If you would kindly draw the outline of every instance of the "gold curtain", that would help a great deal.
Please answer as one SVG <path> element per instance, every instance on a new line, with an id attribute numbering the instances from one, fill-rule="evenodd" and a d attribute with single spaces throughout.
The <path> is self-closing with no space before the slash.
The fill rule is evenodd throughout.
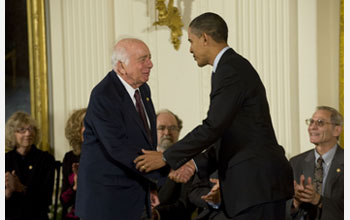
<path id="1" fill-rule="evenodd" d="M 27 11 L 28 33 L 28 44 L 30 80 L 31 113 L 33 117 L 37 122 L 40 128 L 42 134 L 41 139 L 41 143 L 38 147 L 43 150 L 50 151 L 50 147 L 49 143 L 50 137 L 48 111 L 48 95 L 47 66 L 46 43 L 45 12 L 45 0 L 27 0 Z"/>
<path id="2" fill-rule="evenodd" d="M 340 31 L 339 36 L 340 34 L 339 41 L 339 109 L 340 113 L 344 116 L 344 0 L 341 0 L 340 5 Z M 343 148 L 344 146 L 344 129 L 340 137 L 340 144 Z"/>

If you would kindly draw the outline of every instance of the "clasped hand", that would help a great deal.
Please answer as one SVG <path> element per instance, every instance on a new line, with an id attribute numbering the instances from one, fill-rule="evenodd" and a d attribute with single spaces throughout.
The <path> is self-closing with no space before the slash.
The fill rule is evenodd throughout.
<path id="1" fill-rule="evenodd" d="M 137 169 L 141 172 L 145 172 L 147 173 L 153 170 L 159 169 L 160 168 L 166 165 L 165 161 L 163 159 L 163 154 L 162 152 L 152 151 L 142 149 L 143 155 L 138 156 L 134 161 L 136 165 L 136 169 Z M 188 181 L 193 175 L 195 172 L 195 167 L 194 162 L 191 160 L 185 164 L 178 169 L 176 170 L 171 170 L 169 174 L 169 178 L 176 182 L 184 183 Z"/>
<path id="2" fill-rule="evenodd" d="M 153 151 L 147 150 L 142 149 L 142 151 L 143 155 L 138 156 L 134 161 L 134 162 L 136 165 L 136 169 L 137 169 L 141 172 L 145 172 L 147 173 L 154 170 L 158 169 L 166 165 L 162 158 L 163 156 L 162 152 Z"/>
<path id="3" fill-rule="evenodd" d="M 171 170 L 168 176 L 170 179 L 176 182 L 180 183 L 184 183 L 188 182 L 190 178 L 194 175 L 196 169 L 194 164 L 193 160 L 191 160 L 189 161 L 176 170 Z"/>

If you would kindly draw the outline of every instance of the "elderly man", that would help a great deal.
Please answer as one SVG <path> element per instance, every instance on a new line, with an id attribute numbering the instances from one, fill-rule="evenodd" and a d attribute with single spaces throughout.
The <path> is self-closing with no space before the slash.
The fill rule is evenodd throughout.
<path id="1" fill-rule="evenodd" d="M 337 220 L 344 219 L 344 150 L 339 146 L 337 142 L 342 130 L 343 119 L 340 113 L 336 110 L 330 107 L 324 106 L 318 106 L 311 119 L 306 119 L 311 144 L 315 144 L 315 148 L 294 157 L 290 160 L 294 173 L 294 187 L 295 193 L 294 198 L 287 207 L 291 208 L 291 215 L 292 219 L 306 219 Z"/>
<path id="2" fill-rule="evenodd" d="M 76 215 L 85 220 L 95 219 L 112 220 L 139 220 L 146 208 L 149 218 L 151 214 L 151 206 L 157 205 L 157 198 L 155 194 L 156 184 L 161 175 L 159 171 L 145 173 L 137 170 L 133 162 L 134 158 L 141 153 L 141 149 L 156 150 L 156 117 L 151 98 L 150 89 L 146 83 L 149 78 L 151 69 L 153 66 L 149 49 L 143 41 L 131 38 L 127 38 L 119 41 L 114 48 L 112 57 L 113 69 L 92 91 L 84 122 L 85 127 L 84 138 L 78 174 L 78 182 L 76 202 Z"/>
<path id="3" fill-rule="evenodd" d="M 176 142 L 178 141 L 179 135 L 182 128 L 182 120 L 176 115 L 170 111 L 165 109 L 166 110 L 162 110 L 157 113 L 157 134 L 158 142 L 157 151 L 162 152 L 163 152 Z"/>

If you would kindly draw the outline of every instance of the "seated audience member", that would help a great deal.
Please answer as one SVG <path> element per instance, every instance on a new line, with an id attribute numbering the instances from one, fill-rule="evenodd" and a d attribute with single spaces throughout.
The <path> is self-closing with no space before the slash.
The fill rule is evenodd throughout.
<path id="1" fill-rule="evenodd" d="M 295 194 L 293 199 L 287 203 L 287 210 L 291 210 L 287 217 L 294 219 L 305 219 L 335 220 L 344 219 L 344 151 L 337 143 L 342 130 L 343 119 L 340 113 L 336 110 L 330 107 L 324 106 L 318 106 L 311 119 L 306 120 L 308 127 L 308 131 L 311 143 L 315 145 L 315 148 L 294 157 L 289 160 L 294 172 L 294 188 Z"/>
<path id="2" fill-rule="evenodd" d="M 48 220 L 49 205 L 51 204 L 54 181 L 54 165 L 55 161 L 54 157 L 47 152 L 40 150 L 36 147 L 40 139 L 40 132 L 36 122 L 28 113 L 17 111 L 8 120 L 6 124 L 6 132 L 5 136 L 7 149 L 13 149 L 5 154 L 5 206 L 5 215 L 7 220 Z"/>
<path id="3" fill-rule="evenodd" d="M 217 149 L 221 141 L 217 141 L 214 145 L 199 155 L 197 155 L 195 161 L 200 163 L 196 164 L 199 171 L 194 176 L 191 189 L 188 196 L 191 203 L 198 207 L 198 215 L 194 220 L 228 220 L 223 211 L 221 204 L 220 186 L 218 178 L 218 174 L 217 165 L 218 163 L 216 159 Z"/>
<path id="4" fill-rule="evenodd" d="M 191 186 L 191 180 L 186 183 L 177 183 L 167 178 L 166 182 L 160 189 L 158 193 L 160 204 L 153 209 L 153 219 L 180 220 L 190 220 L 191 216 L 195 209 L 195 205 L 191 204 L 188 198 L 188 193 Z M 157 117 L 157 134 L 158 142 L 157 151 L 163 152 L 164 151 L 176 142 L 178 141 L 180 132 L 182 127 L 182 122 L 177 115 L 168 110 L 163 110 L 158 112 Z"/>
<path id="5" fill-rule="evenodd" d="M 65 135 L 70 145 L 73 149 L 65 154 L 63 161 L 63 167 L 62 169 L 63 175 L 61 192 L 61 196 L 60 198 L 62 206 L 62 216 L 64 220 L 79 219 L 79 217 L 75 216 L 75 208 L 74 210 L 75 203 L 75 199 L 77 184 L 77 175 L 82 144 L 83 140 L 84 125 L 83 122 L 86 112 L 86 108 L 85 108 L 74 111 L 73 113 L 67 121 L 65 129 Z"/>

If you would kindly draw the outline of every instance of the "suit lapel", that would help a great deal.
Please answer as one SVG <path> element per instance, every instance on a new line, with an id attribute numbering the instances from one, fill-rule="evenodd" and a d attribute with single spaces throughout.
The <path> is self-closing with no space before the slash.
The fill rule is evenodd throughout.
<path id="1" fill-rule="evenodd" d="M 148 142 L 149 142 L 148 137 L 147 139 L 147 134 L 143 125 L 142 121 L 130 96 L 122 83 L 116 74 L 118 74 L 112 70 L 111 72 L 112 76 L 111 76 L 118 89 L 118 91 L 122 99 L 122 106 L 124 110 L 125 114 L 131 115 L 129 116 L 134 119 L 137 126 L 141 129 L 143 134 Z M 141 91 L 141 94 L 144 104 L 146 105 L 144 100 L 143 93 L 145 93 Z M 150 115 L 148 112 L 146 113 L 149 115 Z M 141 86 L 140 89 L 141 90 Z"/>
<path id="2" fill-rule="evenodd" d="M 303 173 L 305 177 L 305 183 L 307 182 L 307 178 L 310 177 L 313 179 L 315 165 L 314 161 L 315 161 L 314 151 L 312 149 L 307 156 L 306 156 L 304 160 L 305 166 L 304 173 Z"/>
<path id="3" fill-rule="evenodd" d="M 333 183 L 336 182 L 339 177 L 344 174 L 344 155 L 339 146 L 337 146 L 336 154 L 334 156 L 333 160 L 329 169 L 326 181 L 324 190 L 324 194 L 325 196 L 329 196 L 331 193 Z"/>
<path id="4" fill-rule="evenodd" d="M 156 139 L 157 141 L 156 133 L 154 132 L 156 129 L 156 125 L 155 112 L 152 101 L 144 86 L 144 85 L 140 87 L 140 88 L 142 100 L 146 110 L 146 113 L 148 117 L 150 124 L 150 128 L 152 140 L 152 146 L 156 146 Z M 144 132 L 146 135 L 147 137 L 146 131 Z"/>

